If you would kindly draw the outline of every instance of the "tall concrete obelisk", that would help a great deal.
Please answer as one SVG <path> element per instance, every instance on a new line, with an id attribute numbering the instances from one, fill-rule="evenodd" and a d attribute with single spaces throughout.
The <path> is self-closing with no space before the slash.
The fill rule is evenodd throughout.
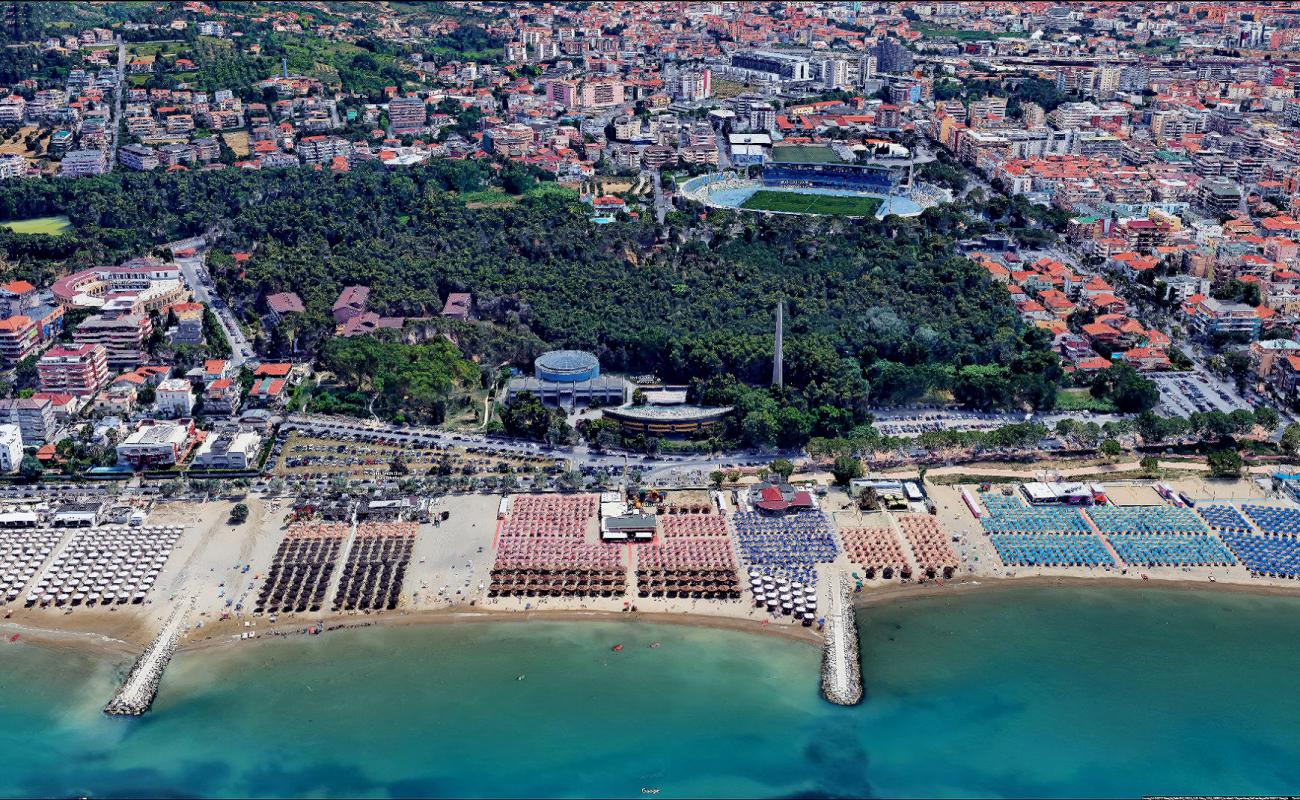
<path id="1" fill-rule="evenodd" d="M 783 387 L 783 312 L 784 302 L 782 298 L 778 302 L 776 313 L 775 346 L 772 382 L 774 386 Z"/>

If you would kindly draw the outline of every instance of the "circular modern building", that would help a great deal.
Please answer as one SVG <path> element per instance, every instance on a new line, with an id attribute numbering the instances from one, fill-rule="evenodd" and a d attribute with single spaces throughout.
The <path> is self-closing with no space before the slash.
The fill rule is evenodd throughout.
<path id="1" fill-rule="evenodd" d="M 534 365 L 534 376 L 539 380 L 561 383 L 577 383 L 596 379 L 600 374 L 599 360 L 595 355 L 584 351 L 568 350 L 558 350 L 545 353 L 536 358 Z"/>

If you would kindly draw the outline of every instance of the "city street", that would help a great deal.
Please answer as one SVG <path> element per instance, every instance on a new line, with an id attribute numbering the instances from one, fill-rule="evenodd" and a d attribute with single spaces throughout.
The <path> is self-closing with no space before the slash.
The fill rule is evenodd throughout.
<path id="1" fill-rule="evenodd" d="M 216 315 L 224 330 L 231 347 L 231 365 L 236 371 L 246 363 L 256 366 L 256 354 L 228 306 L 212 289 L 204 266 L 207 252 L 206 244 L 203 238 L 198 237 L 167 244 L 196 300 L 209 306 Z M 192 250 L 194 254 L 182 257 L 176 254 L 185 250 Z"/>

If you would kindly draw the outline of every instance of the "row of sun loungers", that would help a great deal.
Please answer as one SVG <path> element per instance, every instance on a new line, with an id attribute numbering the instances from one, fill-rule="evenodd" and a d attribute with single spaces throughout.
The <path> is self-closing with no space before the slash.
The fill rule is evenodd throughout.
<path id="1" fill-rule="evenodd" d="M 350 526 L 340 523 L 297 523 L 292 525 L 277 550 L 268 575 L 254 607 L 255 612 L 320 612 L 345 537 Z"/>
<path id="2" fill-rule="evenodd" d="M 1109 506 L 1094 506 L 1085 511 L 1091 517 L 1099 531 L 1104 534 L 1159 534 L 1182 533 L 1205 533 L 1206 527 L 1190 508 L 1166 506 L 1135 506 L 1131 507 Z"/>
<path id="3" fill-rule="evenodd" d="M 413 523 L 364 523 L 359 526 L 341 573 L 341 578 L 334 600 L 334 610 L 391 610 L 397 607 L 406 571 L 409 565 L 414 547 L 418 526 Z"/>
<path id="4" fill-rule="evenodd" d="M 790 581 L 812 586 L 816 583 L 816 564 L 834 561 L 838 551 L 833 535 L 829 519 L 822 511 L 803 511 L 779 517 L 768 516 L 759 512 L 737 512 L 733 517 L 738 547 L 743 561 L 767 574 L 779 575 Z"/>
<path id="5" fill-rule="evenodd" d="M 489 597 L 507 596 L 528 597 L 609 597 L 624 594 L 627 584 L 627 572 L 620 548 L 585 541 L 590 524 L 597 511 L 597 498 L 592 495 L 567 496 L 523 495 L 514 500 L 510 515 L 504 523 L 487 593 Z"/>
<path id="6" fill-rule="evenodd" d="M 1213 537 L 1205 534 L 1115 534 L 1107 537 L 1114 548 L 1124 562 L 1133 566 L 1159 567 L 1204 566 L 1229 566 L 1237 564 L 1236 560 L 1225 546 Z"/>
<path id="7" fill-rule="evenodd" d="M 597 498 L 592 495 L 566 496 L 540 495 L 525 495 L 517 497 L 502 531 L 503 538 L 539 537 L 572 538 L 582 539 L 585 535 L 590 521 L 597 513 Z"/>
<path id="8" fill-rule="evenodd" d="M 0 606 L 15 601 L 20 597 L 22 590 L 33 578 L 63 537 L 64 531 L 51 529 L 0 530 Z"/>
<path id="9" fill-rule="evenodd" d="M 917 564 L 922 573 L 931 578 L 940 577 L 951 578 L 961 563 L 948 538 L 934 517 L 926 514 L 903 514 L 898 517 L 899 525 L 905 538 L 912 549 Z"/>
<path id="10" fill-rule="evenodd" d="M 873 579 L 878 576 L 887 579 L 898 577 L 911 578 L 911 568 L 896 537 L 891 529 L 886 527 L 844 529 L 840 531 L 841 539 L 851 561 L 863 568 L 868 579 Z"/>
<path id="11" fill-rule="evenodd" d="M 980 496 L 989 514 L 980 519 L 984 530 L 989 533 L 1092 533 L 1091 529 L 1078 510 L 1074 508 L 1054 506 L 1046 507 L 1028 506 L 1017 497 L 986 493 Z"/>
<path id="12" fill-rule="evenodd" d="M 131 604 L 142 604 L 168 559 L 182 531 L 182 527 L 106 527 L 78 530 L 64 550 L 58 553 L 25 598 L 25 606 L 101 606 Z"/>
<path id="13" fill-rule="evenodd" d="M 659 518 L 659 532 L 664 539 L 683 538 L 727 538 L 726 520 L 721 514 L 683 514 L 679 515 L 665 516 Z"/>
<path id="14" fill-rule="evenodd" d="M 1271 536 L 1263 536 L 1233 532 L 1224 532 L 1219 535 L 1243 565 L 1256 577 L 1295 579 L 1300 576 L 1300 540 L 1291 537 Z"/>
<path id="15" fill-rule="evenodd" d="M 1295 536 L 1300 536 L 1300 510 L 1279 507 L 1248 504 L 1242 507 L 1244 511 L 1261 531 L 1267 534 Z"/>
<path id="16" fill-rule="evenodd" d="M 1025 533 L 1009 534 L 991 534 L 990 538 L 1003 563 L 1010 566 L 1076 567 L 1108 567 L 1114 565 L 1114 560 L 1099 538 L 1093 534 Z"/>
<path id="17" fill-rule="evenodd" d="M 665 541 L 637 546 L 637 585 L 639 597 L 726 599 L 739 599 L 741 590 L 734 555 L 729 541 L 726 537 L 726 521 L 720 514 L 697 514 L 668 517 L 659 520 L 665 529 L 672 528 L 672 536 L 665 533 Z"/>
<path id="18" fill-rule="evenodd" d="M 1232 505 L 1222 505 L 1200 504 L 1196 509 L 1210 526 L 1215 529 L 1221 531 L 1249 532 L 1253 529 L 1247 519 Z"/>

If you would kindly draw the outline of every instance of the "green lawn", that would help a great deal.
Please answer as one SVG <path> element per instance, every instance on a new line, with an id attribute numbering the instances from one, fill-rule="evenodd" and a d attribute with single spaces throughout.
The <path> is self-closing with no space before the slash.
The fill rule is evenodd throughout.
<path id="1" fill-rule="evenodd" d="M 953 38 L 963 41 L 973 41 L 994 39 L 1008 37 L 1027 37 L 1028 33 L 1020 32 L 991 32 L 950 28 L 934 28 L 922 26 L 916 29 L 927 38 Z"/>
<path id="2" fill-rule="evenodd" d="M 518 203 L 521 197 L 512 195 L 498 189 L 486 189 L 478 191 L 467 192 L 460 195 L 460 199 L 471 207 L 504 207 Z M 576 200 L 579 196 L 572 190 L 547 182 L 542 182 L 525 192 L 527 197 L 552 196 Z"/>
<path id="3" fill-rule="evenodd" d="M 872 197 L 837 196 L 765 190 L 759 190 L 741 205 L 741 209 L 838 216 L 874 216 L 882 204 L 880 199 Z"/>
<path id="4" fill-rule="evenodd" d="M 845 163 L 831 147 L 820 145 L 779 145 L 772 148 L 772 161 L 779 163 Z"/>
<path id="5" fill-rule="evenodd" d="M 181 52 L 186 46 L 186 42 L 176 41 L 152 41 L 148 42 L 128 43 L 126 49 L 129 58 L 136 57 L 157 56 L 163 54 L 175 54 Z"/>
<path id="6" fill-rule="evenodd" d="M 12 220 L 0 222 L 0 224 L 16 233 L 25 234 L 35 234 L 62 235 L 71 229 L 72 225 L 67 216 L 51 216 L 21 220 Z"/>
<path id="7" fill-rule="evenodd" d="M 461 195 L 461 199 L 470 207 L 503 207 L 513 205 L 519 199 L 499 189 L 486 189 L 481 191 L 468 192 Z"/>
<path id="8" fill-rule="evenodd" d="M 1055 410 L 1064 412 L 1079 411 L 1092 411 L 1100 413 L 1113 413 L 1117 410 L 1111 401 L 1094 398 L 1087 389 L 1062 389 L 1057 392 L 1056 406 Z"/>

